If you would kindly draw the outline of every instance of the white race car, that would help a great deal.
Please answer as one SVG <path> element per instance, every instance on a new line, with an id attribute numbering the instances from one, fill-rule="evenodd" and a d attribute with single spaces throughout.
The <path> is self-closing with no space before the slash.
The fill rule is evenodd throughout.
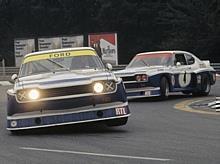
<path id="1" fill-rule="evenodd" d="M 188 52 L 182 51 L 158 51 L 156 52 L 146 52 L 137 54 L 128 65 L 124 70 L 116 71 L 115 74 L 123 79 L 126 90 L 127 95 L 129 99 L 136 98 L 145 97 L 160 96 L 164 99 L 167 98 L 170 92 L 183 92 L 184 94 L 203 95 L 208 95 L 211 89 L 211 85 L 215 84 L 216 78 L 216 74 L 215 70 L 211 67 L 209 61 L 202 61 L 192 54 Z"/>

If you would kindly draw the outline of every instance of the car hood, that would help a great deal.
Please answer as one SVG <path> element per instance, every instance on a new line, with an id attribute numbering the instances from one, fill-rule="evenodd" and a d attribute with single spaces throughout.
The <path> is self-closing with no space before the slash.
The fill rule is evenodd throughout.
<path id="1" fill-rule="evenodd" d="M 129 76 L 133 76 L 137 74 L 146 74 L 150 76 L 160 72 L 163 71 L 163 72 L 171 68 L 172 67 L 162 66 L 146 66 L 144 67 L 128 68 L 127 68 L 123 70 L 116 71 L 113 73 L 117 76 L 122 77 Z"/>
<path id="2" fill-rule="evenodd" d="M 92 83 L 94 81 L 115 79 L 115 78 L 114 74 L 106 71 L 94 70 L 81 70 L 77 71 L 70 71 L 50 73 L 28 76 L 20 78 L 19 78 L 15 84 L 15 89 L 36 88 L 44 89 L 47 88 L 54 88 L 72 86 L 80 85 L 84 85 Z"/>

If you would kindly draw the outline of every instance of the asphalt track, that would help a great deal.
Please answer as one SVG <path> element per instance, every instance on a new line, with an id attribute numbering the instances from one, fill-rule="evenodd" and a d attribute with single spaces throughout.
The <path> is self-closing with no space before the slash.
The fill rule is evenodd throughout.
<path id="1" fill-rule="evenodd" d="M 128 102 L 132 113 L 132 114 L 126 126 L 110 128 L 102 124 L 90 124 L 69 126 L 40 130 L 30 131 L 17 135 L 13 135 L 6 130 L 6 91 L 9 86 L 0 86 L 0 164 L 27 164 L 32 163 L 41 164 L 45 163 L 58 164 L 62 163 L 67 164 L 92 164 L 101 163 L 113 164 L 160 163 L 213 164 L 220 164 L 220 116 L 189 112 L 178 110 L 174 108 L 175 104 L 188 100 L 193 100 L 193 97 L 179 94 L 171 97 L 165 101 L 157 101 L 157 99 L 145 99 Z M 216 85 L 212 88 L 210 97 L 216 96 L 220 96 L 220 80 L 218 80 Z"/>

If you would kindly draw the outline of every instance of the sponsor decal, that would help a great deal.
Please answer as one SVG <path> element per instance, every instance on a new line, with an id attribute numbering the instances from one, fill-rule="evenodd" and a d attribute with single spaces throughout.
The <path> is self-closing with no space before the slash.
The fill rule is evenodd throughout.
<path id="1" fill-rule="evenodd" d="M 126 113 L 125 107 L 117 107 L 119 108 L 115 108 L 116 115 L 125 115 Z"/>
<path id="2" fill-rule="evenodd" d="M 74 51 L 68 51 L 62 52 L 50 53 L 46 53 L 35 55 L 28 56 L 24 59 L 23 63 L 27 63 L 28 62 L 40 60 L 47 59 L 57 59 L 67 57 L 79 56 L 96 55 L 96 52 L 92 50 L 76 50 Z"/>
<path id="3" fill-rule="evenodd" d="M 70 36 L 56 37 L 40 38 L 38 38 L 38 47 L 39 51 L 50 50 L 55 49 L 66 48 L 79 47 L 83 47 L 84 43 L 84 40 L 83 35 L 78 35 L 80 36 Z"/>
<path id="4" fill-rule="evenodd" d="M 33 39 L 15 39 L 14 42 L 14 46 L 15 58 L 16 66 L 19 67 L 20 67 L 21 62 L 22 64 L 23 56 L 29 53 L 31 53 L 35 51 L 35 40 Z"/>
<path id="5" fill-rule="evenodd" d="M 106 33 L 102 34 L 89 34 L 88 39 L 88 44 L 89 46 L 94 48 L 97 52 L 100 57 L 103 61 L 105 63 L 111 63 L 112 65 L 116 65 L 118 64 L 118 60 L 117 43 L 117 34 L 115 33 Z"/>

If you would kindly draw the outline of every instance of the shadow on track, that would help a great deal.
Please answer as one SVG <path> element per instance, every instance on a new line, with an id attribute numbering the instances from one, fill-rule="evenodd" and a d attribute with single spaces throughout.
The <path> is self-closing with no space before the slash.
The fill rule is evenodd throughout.
<path id="1" fill-rule="evenodd" d="M 170 95 L 167 99 L 163 100 L 160 99 L 160 97 L 150 97 L 140 98 L 129 100 L 129 102 L 159 102 L 163 101 L 164 102 L 173 100 L 184 99 L 188 98 L 189 99 L 194 98 L 198 98 L 203 97 L 201 98 L 208 97 L 215 97 L 214 95 L 204 96 L 197 96 L 182 94 L 177 94 L 175 95 Z"/>
<path id="2" fill-rule="evenodd" d="M 127 132 L 125 128 L 123 129 L 119 127 L 109 127 L 104 124 L 104 122 L 98 122 L 94 123 L 85 123 L 81 124 L 65 125 L 44 128 L 34 129 L 25 130 L 9 132 L 9 135 L 15 136 L 34 135 L 82 135 L 87 134 L 91 135 L 96 134 L 96 135 L 100 134 L 117 133 L 125 133 Z"/>

